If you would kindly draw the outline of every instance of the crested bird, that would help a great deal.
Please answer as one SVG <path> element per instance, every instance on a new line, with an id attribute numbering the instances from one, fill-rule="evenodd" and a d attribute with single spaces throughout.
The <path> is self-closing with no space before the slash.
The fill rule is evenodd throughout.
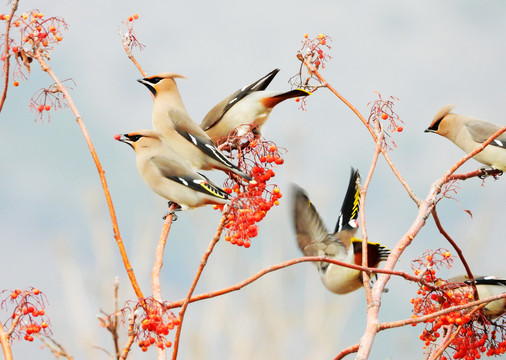
<path id="1" fill-rule="evenodd" d="M 198 170 L 205 170 L 218 169 L 228 173 L 233 173 L 243 178 L 251 183 L 256 183 L 253 179 L 230 161 L 224 154 L 220 152 L 216 146 L 206 133 L 192 120 L 184 105 L 175 80 L 177 78 L 185 78 L 181 75 L 170 73 L 164 73 L 137 80 L 150 90 L 154 97 L 154 103 L 152 115 L 153 129 L 162 135 L 162 141 L 166 142 L 170 142 L 179 149 L 179 153 L 194 167 Z"/>
<path id="2" fill-rule="evenodd" d="M 224 205 L 229 203 L 229 195 L 203 175 L 195 171 L 178 153 L 162 142 L 160 133 L 150 130 L 140 130 L 120 136 L 116 134 L 115 139 L 131 146 L 136 156 L 136 163 L 139 173 L 145 182 L 155 193 L 168 200 L 178 204 L 184 210 L 211 204 Z"/>
<path id="3" fill-rule="evenodd" d="M 352 169 L 350 180 L 334 232 L 329 234 L 316 210 L 303 189 L 295 185 L 293 194 L 294 200 L 293 219 L 299 248 L 305 256 L 324 256 L 332 259 L 351 264 L 362 265 L 362 240 L 354 237 L 358 227 L 357 221 L 359 208 L 360 192 L 358 183 L 360 178 L 358 170 Z M 345 294 L 360 288 L 363 284 L 360 270 L 353 269 L 325 262 L 316 262 L 322 282 L 327 289 L 337 294 Z M 390 251 L 380 244 L 367 242 L 368 267 L 377 267 L 380 261 L 386 260 Z"/>
<path id="4" fill-rule="evenodd" d="M 296 89 L 283 92 L 270 90 L 266 90 L 267 87 L 279 71 L 279 69 L 274 69 L 273 71 L 252 83 L 238 90 L 215 105 L 207 114 L 200 125 L 216 144 L 222 144 L 232 132 L 237 131 L 237 136 L 242 136 L 251 130 L 256 135 L 261 135 L 261 128 L 267 120 L 273 108 L 281 102 L 290 98 L 307 96 L 312 93 L 301 89 Z"/>
<path id="5" fill-rule="evenodd" d="M 438 111 L 430 125 L 424 132 L 432 132 L 438 134 L 447 138 L 467 153 L 469 154 L 503 126 L 483 120 L 453 113 L 451 111 L 455 105 L 446 105 Z M 473 156 L 474 159 L 488 166 L 502 171 L 506 171 L 506 133 L 503 133 L 494 140 L 479 153 Z"/>
<path id="6" fill-rule="evenodd" d="M 476 288 L 480 299 L 484 299 L 492 296 L 501 294 L 506 292 L 506 279 L 500 278 L 493 276 L 479 276 L 475 278 Z M 495 319 L 506 313 L 506 298 L 500 298 L 502 299 L 495 300 L 487 304 L 483 309 L 484 315 L 490 320 Z M 462 283 L 451 291 L 457 291 L 465 295 L 472 295 L 473 291 L 470 280 L 466 276 L 462 275 L 449 279 L 446 283 Z"/>

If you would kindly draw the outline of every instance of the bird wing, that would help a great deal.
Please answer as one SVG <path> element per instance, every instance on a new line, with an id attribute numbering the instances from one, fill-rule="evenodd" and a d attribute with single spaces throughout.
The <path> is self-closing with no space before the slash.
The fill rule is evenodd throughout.
<path id="1" fill-rule="evenodd" d="M 175 160 L 160 156 L 154 156 L 150 158 L 151 163 L 159 170 L 162 176 L 199 192 L 222 199 L 229 199 L 228 193 L 227 193 L 203 175 L 197 172 L 189 171 L 187 167 L 184 166 L 179 162 Z"/>
<path id="2" fill-rule="evenodd" d="M 506 287 L 506 280 L 506 279 L 500 278 L 493 276 L 479 276 L 475 278 L 475 281 L 477 285 L 501 285 Z M 464 281 L 469 284 L 471 284 L 469 280 Z M 506 288 L 505 287 L 505 292 L 506 290 Z"/>
<path id="3" fill-rule="evenodd" d="M 217 161 L 236 173 L 248 181 L 253 180 L 234 164 L 218 149 L 214 143 L 203 131 L 198 125 L 196 125 L 187 113 L 176 109 L 172 109 L 168 111 L 170 118 L 177 118 L 178 120 L 177 125 L 175 125 L 175 130 L 182 136 L 189 141 L 201 151 L 211 158 Z"/>
<path id="4" fill-rule="evenodd" d="M 348 187 L 338 218 L 335 228 L 334 233 L 337 237 L 349 244 L 351 238 L 356 232 L 358 228 L 357 220 L 358 216 L 360 199 L 360 189 L 359 187 L 360 175 L 358 170 L 352 168 Z"/>
<path id="5" fill-rule="evenodd" d="M 206 131 L 218 123 L 229 109 L 246 96 L 252 92 L 257 91 L 265 90 L 280 69 L 276 69 L 253 83 L 238 90 L 217 104 L 208 112 L 200 125 L 202 129 Z"/>
<path id="6" fill-rule="evenodd" d="M 391 252 L 390 250 L 378 243 L 367 242 L 367 261 L 368 267 L 377 267 L 381 261 L 386 261 Z M 362 264 L 362 239 L 353 238 L 351 241 L 354 248 L 355 260 L 355 264 Z"/>
<path id="7" fill-rule="evenodd" d="M 501 128 L 499 125 L 481 120 L 469 121 L 465 126 L 474 141 L 481 143 L 485 141 L 493 134 Z M 499 147 L 506 149 L 506 133 L 503 133 L 493 141 L 492 140 L 491 145 Z"/>
<path id="8" fill-rule="evenodd" d="M 318 213 L 303 189 L 293 184 L 294 208 L 293 219 L 297 237 L 298 245 L 305 256 L 323 256 L 334 257 L 339 253 L 343 253 L 347 250 L 344 244 L 332 235 L 328 233 Z"/>

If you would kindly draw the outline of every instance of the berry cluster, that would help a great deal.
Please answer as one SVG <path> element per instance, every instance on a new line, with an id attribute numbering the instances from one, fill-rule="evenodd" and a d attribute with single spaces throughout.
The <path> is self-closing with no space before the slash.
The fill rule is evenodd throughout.
<path id="1" fill-rule="evenodd" d="M 325 52 L 331 48 L 330 46 L 331 38 L 325 34 L 320 34 L 314 38 L 309 38 L 309 34 L 304 34 L 304 38 L 301 49 L 297 53 L 297 58 L 302 62 L 298 73 L 291 77 L 289 81 L 292 87 L 297 88 L 305 89 L 312 92 L 323 86 L 319 79 L 315 76 L 314 71 L 317 71 L 320 67 L 325 70 L 326 63 L 333 58 Z M 309 76 L 303 70 L 306 66 L 308 70 Z M 300 107 L 304 108 L 304 102 L 303 100 Z M 315 80 L 316 83 L 311 83 L 311 80 Z"/>
<path id="2" fill-rule="evenodd" d="M 39 51 L 44 56 L 49 58 L 48 50 L 51 50 L 51 45 L 61 42 L 63 38 L 62 31 L 67 29 L 67 24 L 61 17 L 54 17 L 44 18 L 44 14 L 37 10 L 36 9 L 12 19 L 10 25 L 12 29 L 18 29 L 21 36 L 21 41 L 18 45 L 12 37 L 9 40 L 9 46 L 8 53 L 12 52 L 19 65 L 23 64 L 30 72 L 30 63 L 35 52 Z M 4 14 L 0 14 L 0 19 L 5 21 L 10 20 L 9 15 Z M 2 60 L 5 61 L 5 50 L 2 48 Z"/>
<path id="3" fill-rule="evenodd" d="M 130 51 L 134 48 L 138 46 L 141 51 L 144 47 L 144 45 L 140 43 L 135 35 L 135 32 L 133 28 L 134 24 L 135 21 L 139 19 L 139 15 L 136 13 L 131 16 L 130 15 L 125 23 L 127 28 L 127 33 L 125 34 L 120 33 L 123 40 L 123 44 L 126 50 Z"/>
<path id="4" fill-rule="evenodd" d="M 379 98 L 367 105 L 372 107 L 370 113 L 368 120 L 368 125 L 386 123 L 386 128 L 390 133 L 403 131 L 403 122 L 393 108 L 398 98 L 391 95 L 387 101 L 383 99 L 380 93 L 376 92 Z M 396 146 L 395 142 L 387 132 L 384 132 L 385 135 L 384 144 L 387 149 L 391 149 Z M 382 130 L 383 125 L 380 125 Z M 390 140 L 391 146 L 389 143 Z"/>
<path id="5" fill-rule="evenodd" d="M 269 180 L 276 175 L 272 166 L 282 165 L 284 160 L 281 154 L 285 150 L 277 147 L 273 142 L 267 141 L 249 132 L 243 136 L 229 138 L 228 142 L 236 145 L 228 148 L 232 158 L 239 159 L 239 166 L 255 180 L 257 184 L 245 184 L 229 178 L 225 181 L 224 190 L 229 193 L 233 192 L 237 195 L 233 198 L 225 227 L 225 240 L 238 246 L 251 247 L 250 239 L 258 236 L 258 228 L 257 223 L 263 220 L 269 210 L 274 206 L 279 204 L 279 199 L 283 196 L 276 184 L 268 184 Z"/>
<path id="6" fill-rule="evenodd" d="M 50 119 L 50 115 L 49 111 L 52 109 L 57 110 L 61 109 L 69 105 L 64 101 L 65 97 L 56 84 L 53 84 L 47 88 L 41 88 L 31 97 L 29 109 L 36 114 L 39 120 L 43 122 L 45 118 L 48 122 Z M 74 81 L 71 79 L 66 79 L 61 83 L 72 82 Z M 72 89 L 71 86 L 66 85 L 66 89 Z"/>
<path id="7" fill-rule="evenodd" d="M 161 349 L 172 347 L 172 343 L 166 339 L 170 331 L 180 324 L 180 320 L 171 312 L 166 310 L 160 303 L 151 298 L 148 298 L 141 301 L 140 307 L 143 311 L 137 323 L 136 321 L 136 329 L 135 330 L 137 343 L 143 352 L 147 351 L 149 347 L 153 345 Z"/>
<path id="8" fill-rule="evenodd" d="M 480 359 L 483 353 L 489 356 L 503 354 L 506 350 L 506 337 L 504 323 L 497 322 L 492 323 L 482 315 L 479 308 L 469 308 L 452 312 L 424 321 L 425 328 L 420 336 L 425 348 L 435 348 L 438 340 L 446 336 L 450 330 L 453 334 L 453 339 L 447 349 L 453 350 L 452 358 L 469 360 Z M 434 288 L 423 286 L 416 292 L 418 296 L 412 299 L 414 318 L 425 315 L 429 315 L 441 310 L 460 305 L 465 305 L 474 300 L 473 288 L 464 284 L 450 283 L 436 278 L 434 266 L 444 264 L 451 267 L 451 254 L 442 248 L 434 252 L 426 254 L 425 259 L 420 259 L 415 262 L 415 275 L 423 274 L 424 280 L 433 284 Z M 440 359 L 448 359 L 445 355 Z"/>
<path id="9" fill-rule="evenodd" d="M 49 331 L 49 321 L 45 313 L 45 308 L 47 300 L 41 291 L 36 288 L 30 288 L 25 290 L 16 289 L 12 291 L 8 290 L 1 291 L 5 297 L 1 302 L 2 309 L 5 309 L 9 306 L 15 306 L 12 314 L 5 324 L 6 327 L 12 329 L 12 337 L 32 342 L 34 339 L 33 335 L 43 332 L 47 334 Z"/>

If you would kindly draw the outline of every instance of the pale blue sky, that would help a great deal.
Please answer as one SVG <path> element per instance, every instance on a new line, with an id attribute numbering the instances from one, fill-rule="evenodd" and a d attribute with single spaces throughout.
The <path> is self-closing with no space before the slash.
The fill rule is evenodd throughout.
<path id="1" fill-rule="evenodd" d="M 400 98 L 396 110 L 405 123 L 403 132 L 394 135 L 398 147 L 390 155 L 416 194 L 424 199 L 432 183 L 465 154 L 441 136 L 423 133 L 440 106 L 455 102 L 455 112 L 504 124 L 503 105 L 506 94 L 506 7 L 502 1 L 318 1 L 146 1 L 90 1 L 84 2 L 48 2 L 41 12 L 64 17 L 70 26 L 60 46 L 53 52 L 50 64 L 61 79 L 73 78 L 77 85 L 72 93 L 105 169 L 126 247 L 144 292 L 149 294 L 149 276 L 166 202 L 151 192 L 138 176 L 131 149 L 113 140 L 113 134 L 151 127 L 151 97 L 145 87 L 135 81 L 140 75 L 125 55 L 117 32 L 122 20 L 138 12 L 137 35 L 147 49 L 134 52 L 148 74 L 170 71 L 185 75 L 189 79 L 178 81 L 181 94 L 192 117 L 199 122 L 215 102 L 277 67 L 281 68 L 270 88 L 288 89 L 287 80 L 299 70 L 295 55 L 304 34 L 328 33 L 333 39 L 330 62 L 323 75 L 366 116 L 368 102 L 375 100 L 375 91 Z M 54 336 L 78 359 L 107 359 L 93 344 L 113 350 L 108 333 L 97 325 L 95 313 L 112 310 L 112 281 L 119 275 L 121 301 L 134 298 L 117 250 L 97 172 L 70 110 L 53 113 L 50 123 L 35 122 L 28 108 L 30 98 L 37 89 L 48 86 L 51 81 L 34 63 L 29 80 L 10 90 L 0 121 L 4 150 L 0 155 L 2 174 L 0 178 L 0 264 L 0 289 L 36 286 L 46 292 Z M 365 299 L 362 291 L 341 297 L 330 293 L 322 286 L 313 264 L 303 264 L 272 274 L 240 292 L 189 306 L 183 330 L 180 358 L 234 359 L 328 359 L 359 340 L 365 326 Z M 342 103 L 323 89 L 308 99 L 308 111 L 299 111 L 295 102 L 285 102 L 274 110 L 263 134 L 289 151 L 275 178 L 285 197 L 261 224 L 259 235 L 248 250 L 221 242 L 210 259 L 196 293 L 232 285 L 266 266 L 299 256 L 290 220 L 289 183 L 296 182 L 307 190 L 329 228 L 333 228 L 347 184 L 350 166 L 358 167 L 365 177 L 375 148 L 365 128 Z M 461 183 L 457 201 L 445 200 L 438 205 L 441 222 L 462 248 L 476 273 L 506 276 L 504 264 L 505 179 L 481 181 L 474 179 Z M 166 300 L 178 300 L 185 296 L 202 254 L 215 231 L 220 215 L 208 207 L 181 214 L 170 235 L 163 274 L 163 295 Z M 366 216 L 370 240 L 393 247 L 414 220 L 417 209 L 381 158 L 367 197 Z M 421 327 L 409 327 L 379 334 L 370 359 L 406 359 L 422 353 Z M 410 301 L 417 287 L 396 279 L 389 284 L 390 292 L 384 295 L 381 322 L 410 317 Z M 430 219 L 397 267 L 409 272 L 410 261 L 428 248 L 448 247 Z M 13 344 L 15 359 L 53 359 L 47 351 L 23 342 Z M 42 5 L 38 1 L 20 0 L 20 13 Z M 133 359 L 154 359 L 153 349 L 145 355 L 136 350 Z M 464 270 L 458 265 L 441 276 L 460 274 Z M 482 165 L 471 160 L 463 168 L 471 171 Z M 223 177 L 218 173 L 208 174 L 219 183 Z M 473 211 L 472 220 L 461 208 Z M 5 2 L 0 12 L 9 11 Z"/>

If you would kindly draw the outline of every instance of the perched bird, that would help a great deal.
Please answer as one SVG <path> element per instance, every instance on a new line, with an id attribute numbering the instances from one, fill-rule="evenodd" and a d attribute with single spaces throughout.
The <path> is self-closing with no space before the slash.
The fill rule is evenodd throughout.
<path id="1" fill-rule="evenodd" d="M 335 229 L 333 234 L 328 233 L 315 208 L 302 188 L 294 185 L 294 209 L 293 218 L 299 247 L 305 256 L 325 256 L 332 259 L 352 264 L 362 265 L 362 240 L 355 238 L 354 236 L 358 228 L 357 220 L 358 216 L 360 193 L 358 183 L 360 178 L 358 170 L 352 169 L 351 176 L 348 188 Z M 361 271 L 325 262 L 316 263 L 322 281 L 326 288 L 332 292 L 339 294 L 346 294 L 359 288 L 363 285 Z M 376 243 L 367 243 L 368 267 L 377 267 L 380 261 L 385 261 L 391 251 Z"/>
<path id="2" fill-rule="evenodd" d="M 137 80 L 146 86 L 152 93 L 154 97 L 154 103 L 152 115 L 153 129 L 162 135 L 162 140 L 173 143 L 173 146 L 179 149 L 179 153 L 194 167 L 199 170 L 205 170 L 218 169 L 230 173 L 236 174 L 248 181 L 254 183 L 254 180 L 235 165 L 219 151 L 207 134 L 191 119 L 184 105 L 176 84 L 175 78 L 184 78 L 183 76 L 172 73 L 164 73 Z"/>
<path id="3" fill-rule="evenodd" d="M 454 105 L 447 105 L 438 111 L 429 127 L 425 131 L 439 134 L 447 138 L 458 146 L 467 153 L 471 152 L 490 137 L 494 133 L 499 130 L 502 126 L 479 119 L 456 114 L 449 112 L 453 109 Z M 506 171 L 506 133 L 503 133 L 493 141 L 483 150 L 473 157 L 475 160 L 499 170 Z"/>
<path id="4" fill-rule="evenodd" d="M 214 106 L 207 114 L 200 125 L 217 145 L 226 140 L 230 133 L 237 129 L 237 135 L 242 136 L 251 130 L 257 135 L 260 135 L 260 130 L 262 126 L 266 121 L 272 110 L 276 105 L 285 100 L 296 97 L 309 96 L 311 93 L 301 89 L 292 90 L 285 92 L 265 90 L 275 76 L 280 70 L 276 69 L 253 83 L 238 90 Z"/>
<path id="5" fill-rule="evenodd" d="M 114 137 L 118 140 L 129 145 L 134 149 L 136 156 L 136 165 L 141 176 L 146 183 L 154 192 L 168 200 L 178 204 L 183 211 L 208 204 L 216 204 L 221 205 L 229 203 L 229 197 L 227 193 L 213 183 L 203 175 L 195 171 L 178 153 L 162 142 L 160 135 L 153 130 L 142 130 Z"/>
<path id="6" fill-rule="evenodd" d="M 476 286 L 479 298 L 483 299 L 506 292 L 506 279 L 502 279 L 494 276 L 480 276 L 475 278 Z M 483 308 L 485 316 L 490 320 L 497 318 L 506 313 L 506 298 L 495 300 L 489 303 Z M 449 283 L 461 283 L 461 286 L 452 291 L 459 291 L 465 294 L 472 294 L 473 290 L 470 285 L 471 283 L 466 276 L 458 276 L 446 281 Z"/>

